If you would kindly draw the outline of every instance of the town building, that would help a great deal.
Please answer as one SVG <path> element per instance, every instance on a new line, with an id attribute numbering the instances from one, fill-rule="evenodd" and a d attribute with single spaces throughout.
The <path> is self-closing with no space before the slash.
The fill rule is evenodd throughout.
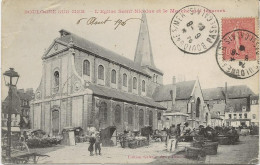
<path id="1" fill-rule="evenodd" d="M 30 120 L 29 116 L 30 112 L 30 102 L 33 98 L 34 96 L 33 89 L 31 88 L 24 90 L 25 89 L 20 89 L 12 88 L 12 97 L 13 103 L 12 101 L 11 120 L 11 130 L 15 132 L 19 132 L 30 128 Z M 7 130 L 7 122 L 9 107 L 9 97 L 8 95 L 2 103 L 2 130 Z"/>
<path id="2" fill-rule="evenodd" d="M 118 132 L 125 130 L 138 130 L 145 126 L 151 126 L 157 130 L 157 113 L 167 109 L 155 101 L 152 96 L 156 87 L 163 83 L 163 72 L 158 69 L 154 63 L 146 16 L 143 13 L 142 17 L 134 61 L 117 54 L 66 30 L 60 30 L 60 37 L 54 40 L 42 57 L 43 67 L 41 82 L 36 91 L 36 96 L 32 103 L 32 107 L 31 116 L 33 120 L 32 125 L 33 129 L 41 129 L 52 135 L 57 135 L 66 127 L 82 127 L 85 132 L 91 127 L 99 129 L 105 128 L 109 126 L 116 126 Z"/>
<path id="3" fill-rule="evenodd" d="M 222 124 L 226 125 L 227 126 L 232 126 L 237 127 L 241 125 L 245 125 L 249 126 L 251 124 L 250 109 L 250 97 L 255 95 L 250 88 L 245 85 L 231 86 L 227 86 L 227 82 L 224 87 L 220 87 L 207 89 L 203 89 L 203 93 L 204 95 L 205 101 L 211 112 L 212 113 L 216 114 L 218 116 L 222 119 Z"/>
<path id="4" fill-rule="evenodd" d="M 199 79 L 188 81 L 176 82 L 176 78 L 174 76 L 172 84 L 165 85 L 161 85 L 156 88 L 153 96 L 154 100 L 159 103 L 168 109 L 164 112 L 163 117 L 159 123 L 162 123 L 163 127 L 168 128 L 172 124 L 182 124 L 187 121 L 191 127 L 197 127 L 200 125 L 205 125 L 205 126 L 210 124 L 210 114 L 208 109 L 205 104 L 203 95 L 199 81 Z"/>
<path id="5" fill-rule="evenodd" d="M 259 96 L 251 96 L 250 99 L 250 112 L 249 116 L 251 117 L 251 125 L 255 126 L 259 126 Z"/>
<path id="6" fill-rule="evenodd" d="M 211 121 L 210 125 L 211 127 L 222 126 L 223 124 L 223 120 L 220 116 L 215 113 L 211 112 L 210 115 L 211 113 Z"/>

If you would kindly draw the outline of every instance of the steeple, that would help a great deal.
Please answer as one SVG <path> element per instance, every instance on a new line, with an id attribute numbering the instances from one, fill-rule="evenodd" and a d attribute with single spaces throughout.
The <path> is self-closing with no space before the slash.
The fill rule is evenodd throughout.
<path id="1" fill-rule="evenodd" d="M 147 65 L 151 67 L 156 68 L 154 63 L 152 51 L 151 44 L 150 40 L 148 27 L 147 22 L 146 15 L 144 12 L 142 15 L 142 19 L 140 27 L 138 39 L 136 48 L 134 62 L 141 65 L 142 66 L 147 66 Z"/>

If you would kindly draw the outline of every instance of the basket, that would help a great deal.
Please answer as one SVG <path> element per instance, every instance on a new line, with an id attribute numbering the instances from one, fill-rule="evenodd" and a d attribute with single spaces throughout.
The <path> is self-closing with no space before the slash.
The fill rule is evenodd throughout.
<path id="1" fill-rule="evenodd" d="M 196 136 L 195 135 L 194 140 L 199 141 L 204 141 L 205 140 L 204 136 Z"/>
<path id="2" fill-rule="evenodd" d="M 218 142 L 206 142 L 203 146 L 202 148 L 203 152 L 207 155 L 216 155 L 217 153 L 218 146 Z"/>
<path id="3" fill-rule="evenodd" d="M 190 158 L 194 158 L 192 159 L 198 158 L 198 156 L 202 153 L 202 149 L 200 148 L 190 147 L 186 147 L 185 157 Z"/>
<path id="4" fill-rule="evenodd" d="M 137 148 L 137 141 L 135 140 L 131 141 L 129 141 L 129 145 L 128 143 L 129 147 L 130 148 L 134 148 L 132 149 Z"/>
<path id="5" fill-rule="evenodd" d="M 222 137 L 219 137 L 217 138 L 220 145 L 227 145 L 231 144 L 230 138 L 228 137 L 224 137 L 226 136 Z"/>
<path id="6" fill-rule="evenodd" d="M 192 146 L 198 148 L 202 148 L 204 143 L 203 141 L 194 141 Z"/>

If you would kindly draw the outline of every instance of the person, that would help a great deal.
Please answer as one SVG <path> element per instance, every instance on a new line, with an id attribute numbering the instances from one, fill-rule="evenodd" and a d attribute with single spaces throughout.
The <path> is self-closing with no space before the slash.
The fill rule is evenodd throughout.
<path id="1" fill-rule="evenodd" d="M 175 148 L 177 148 L 177 145 L 180 139 L 179 139 L 181 134 L 181 130 L 180 125 L 182 124 L 177 124 L 176 133 L 176 139 Z"/>
<path id="2" fill-rule="evenodd" d="M 189 126 L 190 125 L 186 122 L 185 121 L 182 133 L 182 135 L 186 135 L 190 133 L 191 129 Z"/>
<path id="3" fill-rule="evenodd" d="M 176 132 L 177 132 L 174 124 L 172 124 L 172 126 L 170 128 L 170 139 L 171 137 L 172 136 L 176 136 Z"/>
<path id="4" fill-rule="evenodd" d="M 97 156 L 97 149 L 99 151 L 99 155 L 101 155 L 101 140 L 100 133 L 97 133 L 96 135 L 95 148 L 95 153 Z"/>
<path id="5" fill-rule="evenodd" d="M 90 151 L 90 156 L 91 156 L 95 155 L 93 153 L 95 141 L 96 141 L 95 137 L 95 133 L 91 133 L 91 136 L 89 141 L 90 145 L 88 148 L 89 153 Z"/>
<path id="6" fill-rule="evenodd" d="M 176 135 L 177 129 L 176 129 L 174 124 L 172 124 L 172 126 L 170 128 L 168 137 L 167 142 L 167 149 L 168 151 L 172 151 L 175 150 L 175 146 L 176 146 L 175 142 L 173 141 L 176 141 Z M 174 143 L 175 145 L 173 145 Z"/>

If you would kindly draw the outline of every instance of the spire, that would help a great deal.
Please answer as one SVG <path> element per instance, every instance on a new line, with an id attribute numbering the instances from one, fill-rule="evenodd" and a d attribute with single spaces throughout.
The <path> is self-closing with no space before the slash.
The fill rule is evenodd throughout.
<path id="1" fill-rule="evenodd" d="M 134 62 L 141 65 L 142 66 L 146 66 L 146 65 L 150 66 L 155 67 L 151 46 L 151 44 L 150 40 L 148 27 L 147 22 L 146 15 L 144 12 L 142 15 L 142 19 L 140 27 L 138 39 L 136 48 Z"/>

